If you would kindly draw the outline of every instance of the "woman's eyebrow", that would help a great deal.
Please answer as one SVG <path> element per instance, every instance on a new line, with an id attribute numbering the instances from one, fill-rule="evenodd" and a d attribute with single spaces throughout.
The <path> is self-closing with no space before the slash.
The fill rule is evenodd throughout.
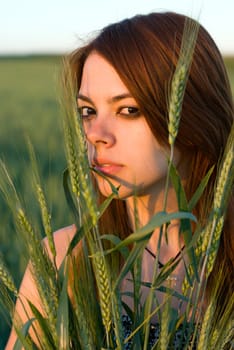
<path id="1" fill-rule="evenodd" d="M 129 93 L 125 93 L 118 95 L 114 96 L 109 99 L 108 100 L 109 103 L 117 102 L 123 99 L 129 98 L 133 98 L 133 96 Z"/>
<path id="2" fill-rule="evenodd" d="M 107 101 L 109 104 L 117 102 L 123 99 L 129 98 L 133 98 L 133 96 L 129 93 L 122 93 L 124 94 L 120 94 L 112 97 L 107 100 Z M 77 100 L 79 100 L 79 99 L 89 103 L 93 104 L 93 103 L 92 99 L 84 95 L 79 93 L 77 96 Z"/>
<path id="3" fill-rule="evenodd" d="M 85 102 L 89 102 L 89 103 L 93 104 L 92 100 L 88 97 L 84 95 L 80 94 L 77 95 L 77 101 L 79 99 L 85 101 Z"/>

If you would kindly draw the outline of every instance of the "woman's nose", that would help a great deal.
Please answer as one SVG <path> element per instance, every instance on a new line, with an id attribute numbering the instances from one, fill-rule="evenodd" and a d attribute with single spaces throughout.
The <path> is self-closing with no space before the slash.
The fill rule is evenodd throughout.
<path id="1" fill-rule="evenodd" d="M 111 121 L 110 120 L 102 119 L 98 117 L 96 117 L 89 121 L 84 127 L 85 132 L 87 140 L 93 145 L 97 147 L 105 146 L 107 148 L 111 147 L 116 142 L 116 138 L 114 133 L 114 129 Z"/>

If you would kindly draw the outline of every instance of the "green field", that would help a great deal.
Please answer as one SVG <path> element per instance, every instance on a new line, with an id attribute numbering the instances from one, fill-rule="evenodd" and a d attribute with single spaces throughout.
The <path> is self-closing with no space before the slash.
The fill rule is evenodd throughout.
<path id="1" fill-rule="evenodd" d="M 224 60 L 226 66 L 230 81 L 231 85 L 232 93 L 234 97 L 234 57 L 230 56 L 227 57 L 225 57 Z"/>
<path id="2" fill-rule="evenodd" d="M 66 165 L 64 152 L 61 115 L 59 103 L 59 89 L 58 78 L 61 68 L 61 58 L 57 57 L 39 58 L 0 59 L 0 158 L 5 161 L 20 193 L 23 194 L 23 199 L 34 219 L 40 223 L 38 216 L 38 210 L 31 186 L 31 170 L 25 138 L 29 136 L 35 148 L 38 158 L 38 162 L 46 192 L 48 196 L 49 206 L 52 214 L 53 228 L 55 230 L 62 226 L 70 224 L 72 220 L 68 213 L 62 187 L 62 174 Z M 0 221 L 1 225 L 0 236 L 0 251 L 14 276 L 17 285 L 19 284 L 26 264 L 23 248 L 19 238 L 16 234 L 13 226 L 11 213 L 0 194 Z M 5 320 L 0 314 L 0 349 L 2 349 L 8 333 Z"/>
<path id="3" fill-rule="evenodd" d="M 29 58 L 0 58 L 0 158 L 5 161 L 14 179 L 17 188 L 22 195 L 26 205 L 34 218 L 38 218 L 38 210 L 31 186 L 30 165 L 25 139 L 26 135 L 30 137 L 38 156 L 38 162 L 47 194 L 52 215 L 52 221 L 54 230 L 60 227 L 71 223 L 72 219 L 69 215 L 63 193 L 62 184 L 62 173 L 66 165 L 62 132 L 62 121 L 59 103 L 59 78 L 61 67 L 61 57 L 33 57 Z M 0 195 L 0 221 L 1 225 L 0 236 L 0 251 L 14 276 L 17 285 L 19 284 L 26 264 L 20 240 L 15 233 L 12 221 L 12 215 Z M 1 313 L 0 318 L 0 350 L 3 348 L 9 329 Z M 225 61 L 231 82 L 232 90 L 234 95 L 234 58 L 228 57 Z"/>

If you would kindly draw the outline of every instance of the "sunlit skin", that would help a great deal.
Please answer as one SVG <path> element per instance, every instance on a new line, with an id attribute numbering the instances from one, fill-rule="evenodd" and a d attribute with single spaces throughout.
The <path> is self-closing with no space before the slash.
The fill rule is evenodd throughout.
<path id="1" fill-rule="evenodd" d="M 90 164 L 108 177 L 115 186 L 120 186 L 119 197 L 126 201 L 128 213 L 133 227 L 133 221 L 134 196 L 135 196 L 141 225 L 146 224 L 153 214 L 163 209 L 163 202 L 165 185 L 168 167 L 168 151 L 158 143 L 141 112 L 137 103 L 126 87 L 113 67 L 98 53 L 92 52 L 85 62 L 80 88 L 78 94 L 78 107 L 82 117 L 87 141 Z M 163 238 L 161 250 L 160 259 L 164 262 L 178 253 L 183 243 L 179 239 L 177 222 L 173 222 L 169 229 L 170 236 L 168 246 Z M 145 281 L 150 280 L 152 276 L 153 260 L 149 254 L 144 254 L 143 261 L 143 275 Z M 104 196 L 108 196 L 112 192 L 108 182 L 99 175 L 95 175 L 99 189 Z M 167 211 L 177 211 L 177 206 L 174 190 L 170 187 L 168 192 Z M 155 252 L 157 248 L 159 231 L 156 229 L 149 243 L 149 247 Z M 182 159 L 177 151 L 173 161 L 179 167 Z M 176 272 L 181 278 L 183 275 L 183 269 L 179 266 Z"/>
<path id="2" fill-rule="evenodd" d="M 112 183 L 116 186 L 120 185 L 119 196 L 127 201 L 129 207 L 131 207 L 133 196 L 136 195 L 145 213 L 149 216 L 149 211 L 154 212 L 157 210 L 162 210 L 162 205 L 168 165 L 167 159 L 168 153 L 157 141 L 151 131 L 134 98 L 121 80 L 118 74 L 110 64 L 101 56 L 94 52 L 87 59 L 84 66 L 80 89 L 78 95 L 78 106 L 83 119 L 84 128 L 88 143 L 89 157 L 91 165 L 98 170 L 109 177 Z M 99 189 L 103 195 L 107 196 L 111 193 L 111 189 L 107 181 L 96 174 Z M 169 210 L 173 210 L 175 203 L 175 198 L 170 198 L 169 205 Z M 181 157 L 177 154 L 175 161 L 178 166 Z M 170 192 L 168 196 L 173 196 Z M 150 218 L 146 216 L 146 221 Z"/>

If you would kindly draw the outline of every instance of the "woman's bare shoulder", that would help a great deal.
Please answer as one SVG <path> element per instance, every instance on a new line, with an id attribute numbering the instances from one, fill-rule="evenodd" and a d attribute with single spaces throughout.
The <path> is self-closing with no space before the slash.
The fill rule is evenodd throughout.
<path id="1" fill-rule="evenodd" d="M 73 225 L 67 226 L 55 231 L 53 237 L 54 237 L 54 241 L 56 252 L 56 260 L 57 266 L 59 266 L 66 255 L 68 247 L 74 236 L 76 232 L 76 227 L 73 223 Z M 43 241 L 47 249 L 49 254 L 50 254 L 49 243 L 48 245 L 48 240 L 46 237 Z"/>
<path id="2" fill-rule="evenodd" d="M 56 261 L 57 267 L 58 269 L 62 262 L 65 257 L 70 243 L 75 234 L 76 230 L 75 224 L 67 227 L 59 229 L 60 230 L 55 231 L 53 237 L 54 237 L 54 241 L 56 253 Z M 32 272 L 30 261 L 21 284 L 20 290 L 21 294 L 23 290 L 23 294 L 28 295 L 32 289 L 35 290 L 36 288 L 35 282 L 33 276 L 33 270 Z M 43 241 L 43 245 L 44 244 L 47 250 L 50 257 L 52 257 L 52 255 L 49 248 L 48 239 L 44 237 Z"/>
<path id="3" fill-rule="evenodd" d="M 39 293 L 37 289 L 35 281 L 33 277 L 33 273 L 29 262 L 29 264 L 26 270 L 21 284 L 19 293 L 20 299 L 17 300 L 15 309 L 16 313 L 21 319 L 24 324 L 30 317 L 33 317 L 32 312 L 28 304 L 28 300 L 29 301 L 36 306 L 41 313 L 43 313 L 43 309 L 41 305 L 41 301 Z M 76 232 L 76 225 L 72 225 L 67 227 L 62 228 L 54 232 L 54 240 L 56 252 L 56 262 L 58 269 L 66 255 L 68 247 L 70 243 Z M 16 334 L 13 327 L 7 344 L 5 350 L 12 350 L 15 342 L 17 338 Z M 51 256 L 47 237 L 43 241 L 43 243 L 47 249 L 49 255 Z"/>
<path id="4" fill-rule="evenodd" d="M 55 244 L 57 244 L 62 240 L 63 242 L 65 238 L 69 243 L 74 236 L 76 232 L 76 227 L 73 223 L 73 225 L 67 226 L 59 229 L 54 232 L 54 236 Z"/>
<path id="5" fill-rule="evenodd" d="M 73 223 L 72 225 L 67 226 L 59 229 L 54 232 L 54 236 L 59 237 L 60 235 L 64 235 L 65 234 L 71 236 L 69 235 L 74 235 L 74 234 L 76 231 L 76 227 Z"/>

